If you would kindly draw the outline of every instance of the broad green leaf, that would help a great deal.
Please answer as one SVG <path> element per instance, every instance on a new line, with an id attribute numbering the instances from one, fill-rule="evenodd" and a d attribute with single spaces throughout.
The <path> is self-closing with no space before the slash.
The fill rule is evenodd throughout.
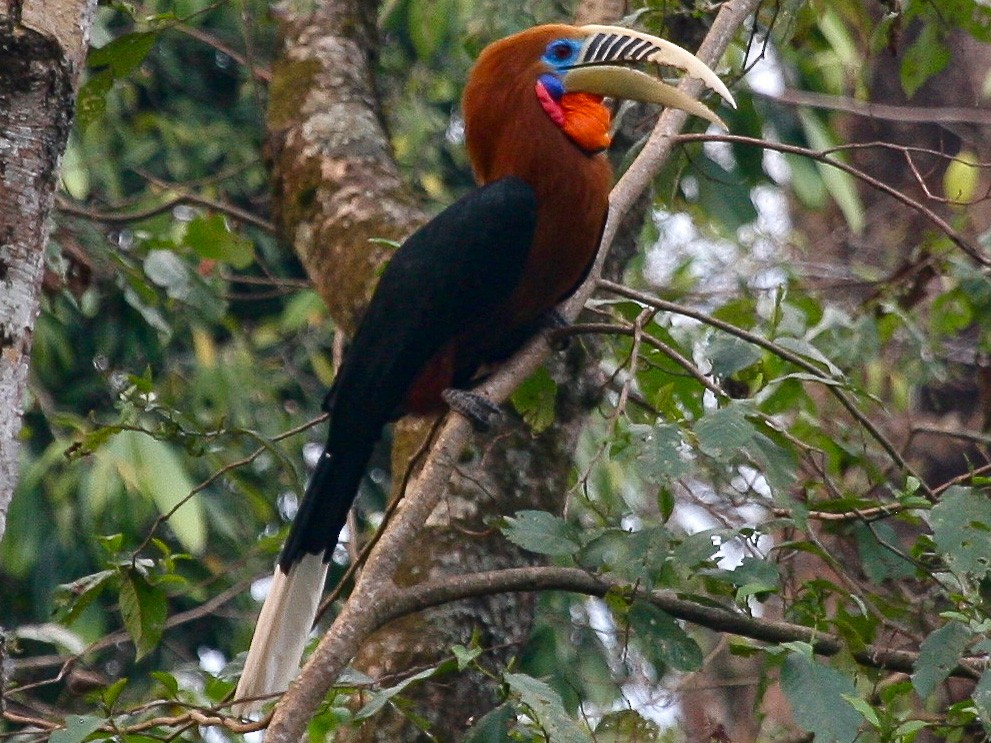
<path id="1" fill-rule="evenodd" d="M 695 640 L 667 613 L 653 605 L 643 601 L 636 601 L 627 612 L 626 616 L 635 635 L 639 639 L 638 647 L 653 664 L 662 668 L 666 667 L 677 671 L 690 672 L 699 669 L 703 661 L 703 654 Z"/>
<path id="2" fill-rule="evenodd" d="M 724 459 L 734 454 L 740 449 L 747 447 L 756 436 L 754 425 L 747 419 L 745 407 L 734 402 L 725 407 L 708 413 L 697 422 L 694 428 L 701 450 L 706 454 L 717 459 Z"/>
<path id="3" fill-rule="evenodd" d="M 108 68 L 90 75 L 86 81 L 80 88 L 76 102 L 76 118 L 81 130 L 84 130 L 95 121 L 105 115 L 107 103 L 107 95 L 112 88 L 114 79 L 112 70 Z"/>
<path id="4" fill-rule="evenodd" d="M 80 743 L 107 721 L 102 718 L 93 716 L 71 715 L 66 720 L 65 728 L 52 732 L 48 739 L 50 743 Z"/>
<path id="5" fill-rule="evenodd" d="M 510 691 L 532 715 L 553 743 L 592 743 L 592 738 L 588 731 L 576 720 L 569 716 L 558 693 L 545 682 L 523 674 L 505 674 L 504 679 Z"/>
<path id="6" fill-rule="evenodd" d="M 721 529 L 713 529 L 700 531 L 684 537 L 683 541 L 672 550 L 671 559 L 674 563 L 688 569 L 692 569 L 709 562 L 720 548 L 714 541 L 725 536 L 725 531 Z"/>
<path id="7" fill-rule="evenodd" d="M 918 658 L 915 662 L 912 677 L 912 684 L 919 696 L 924 700 L 949 676 L 973 636 L 973 632 L 967 626 L 955 621 L 950 621 L 929 635 L 921 644 Z"/>
<path id="8" fill-rule="evenodd" d="M 851 743 L 858 738 L 862 717 L 848 702 L 846 697 L 857 697 L 856 688 L 849 677 L 837 670 L 820 664 L 803 653 L 791 653 L 786 659 L 780 674 L 781 687 L 790 704 L 796 723 L 815 735 L 816 743 Z"/>
<path id="9" fill-rule="evenodd" d="M 372 694 L 370 701 L 355 715 L 355 720 L 364 720 L 379 712 L 387 703 L 407 689 L 411 685 L 449 670 L 451 664 L 443 663 L 437 666 L 429 668 L 407 678 L 395 685 Z"/>
<path id="10" fill-rule="evenodd" d="M 199 494 L 188 499 L 194 485 L 180 459 L 168 444 L 136 431 L 123 431 L 116 436 L 109 445 L 97 451 L 98 459 L 106 458 L 115 467 L 118 474 L 129 486 L 151 499 L 162 514 L 174 511 L 168 519 L 168 525 L 186 550 L 194 554 L 201 554 L 206 545 L 207 531 L 205 516 Z"/>
<path id="11" fill-rule="evenodd" d="M 713 373 L 720 376 L 727 376 L 746 368 L 758 362 L 762 357 L 762 352 L 759 347 L 733 336 L 721 334 L 716 336 L 707 349 L 707 354 L 711 363 Z"/>
<path id="12" fill-rule="evenodd" d="M 926 81 L 945 68 L 951 58 L 951 51 L 941 39 L 939 30 L 935 24 L 928 23 L 923 26 L 918 37 L 904 53 L 900 70 L 900 75 L 902 87 L 907 97 L 911 98 Z"/>
<path id="13" fill-rule="evenodd" d="M 898 537 L 893 527 L 886 521 L 874 521 L 870 527 L 862 523 L 856 523 L 853 527 L 862 567 L 871 581 L 877 583 L 890 579 L 902 579 L 911 577 L 916 572 L 913 564 L 895 553 L 882 544 L 879 539 L 890 545 L 897 545 Z"/>
<path id="14" fill-rule="evenodd" d="M 505 743 L 510 740 L 509 731 L 516 721 L 516 712 L 511 704 L 502 704 L 486 714 L 471 726 L 464 739 L 464 743 Z"/>
<path id="15" fill-rule="evenodd" d="M 857 190 L 856 180 L 846 172 L 825 163 L 816 162 L 815 165 L 827 190 L 843 214 L 849 228 L 856 234 L 862 233 L 866 222 L 864 206 Z M 802 125 L 805 135 L 814 150 L 828 150 L 838 144 L 831 132 L 826 128 L 815 114 L 800 108 L 796 113 Z M 832 153 L 831 157 L 842 161 L 842 154 Z"/>
<path id="16" fill-rule="evenodd" d="M 187 226 L 183 241 L 188 246 L 201 258 L 217 260 L 222 261 L 240 269 L 246 268 L 252 263 L 254 256 L 252 243 L 240 235 L 231 231 L 223 215 L 214 213 L 209 215 L 199 216 L 190 221 Z"/>
<path id="17" fill-rule="evenodd" d="M 852 695 L 844 695 L 844 699 L 856 710 L 860 713 L 863 718 L 875 728 L 881 728 L 881 722 L 877 712 L 871 704 L 858 696 Z"/>
<path id="18" fill-rule="evenodd" d="M 727 582 L 737 587 L 748 586 L 754 587 L 754 592 L 773 592 L 777 590 L 780 578 L 780 574 L 777 565 L 771 562 L 747 556 L 743 558 L 740 564 L 732 570 L 721 569 L 702 571 L 702 574 L 720 581 Z"/>
<path id="19" fill-rule="evenodd" d="M 516 513 L 515 517 L 507 518 L 503 531 L 510 541 L 526 550 L 540 554 L 555 555 L 572 555 L 580 549 L 580 534 L 577 528 L 563 519 L 547 512 L 534 510 L 524 510 Z"/>
<path id="20" fill-rule="evenodd" d="M 937 505 L 931 511 L 930 518 L 933 530 L 933 539 L 940 554 L 952 570 L 970 574 L 976 579 L 982 579 L 991 569 L 991 500 L 964 487 L 956 486 L 946 491 Z"/>
<path id="21" fill-rule="evenodd" d="M 121 36 L 90 53 L 87 62 L 89 67 L 94 68 L 109 67 L 114 77 L 118 78 L 126 76 L 139 67 L 154 46 L 156 39 L 156 34 L 148 32 L 136 32 Z"/>
<path id="22" fill-rule="evenodd" d="M 105 570 L 81 578 L 71 583 L 58 586 L 55 598 L 64 610 L 61 621 L 66 624 L 71 624 L 99 595 L 107 585 L 117 577 L 117 572 L 113 570 Z"/>
<path id="23" fill-rule="evenodd" d="M 685 475 L 691 470 L 681 453 L 683 442 L 679 427 L 672 424 L 658 424 L 651 429 L 644 441 L 640 455 L 640 460 L 644 476 L 652 482 L 669 482 Z"/>
<path id="24" fill-rule="evenodd" d="M 158 681 L 165 690 L 167 698 L 174 699 L 178 697 L 179 691 L 179 682 L 173 674 L 163 671 L 151 671 L 150 676 Z"/>
<path id="25" fill-rule="evenodd" d="M 127 685 L 128 681 L 128 677 L 124 677 L 117 680 L 105 688 L 100 695 L 101 702 L 106 708 L 111 709 L 114 707 L 121 694 Z"/>
<path id="26" fill-rule="evenodd" d="M 553 423 L 555 416 L 555 404 L 557 385 L 545 368 L 541 367 L 523 382 L 511 396 L 512 405 L 536 434 L 543 431 Z"/>
<path id="27" fill-rule="evenodd" d="M 631 533 L 618 528 L 607 528 L 587 542 L 576 557 L 576 561 L 585 568 L 598 572 L 607 571 L 626 581 L 651 585 L 656 582 L 656 576 L 668 559 L 669 549 L 669 532 L 663 527 L 645 529 Z"/>
<path id="28" fill-rule="evenodd" d="M 156 647 L 162 635 L 167 614 L 167 603 L 165 594 L 159 587 L 150 585 L 145 577 L 135 570 L 129 569 L 121 572 L 120 605 L 123 622 L 136 647 L 136 659 L 142 658 Z"/>

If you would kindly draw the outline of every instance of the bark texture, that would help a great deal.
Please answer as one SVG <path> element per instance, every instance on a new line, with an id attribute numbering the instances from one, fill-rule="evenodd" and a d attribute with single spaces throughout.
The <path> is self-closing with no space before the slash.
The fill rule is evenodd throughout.
<path id="1" fill-rule="evenodd" d="M 276 11 L 281 26 L 282 50 L 274 65 L 267 118 L 269 151 L 273 162 L 274 211 L 281 234 L 293 244 L 318 292 L 327 304 L 335 321 L 350 335 L 369 300 L 380 269 L 392 251 L 375 239 L 401 240 L 426 219 L 422 211 L 411 201 L 393 160 L 372 72 L 377 43 L 375 20 L 378 3 L 326 0 L 317 3 L 285 2 Z"/>
<path id="2" fill-rule="evenodd" d="M 66 144 L 73 112 L 73 92 L 84 61 L 96 0 L 0 0 L 0 537 L 4 535 L 7 511 L 17 479 L 18 465 L 17 439 L 21 426 L 33 330 L 43 274 L 43 257 L 50 230 L 49 219 L 60 158 Z"/>

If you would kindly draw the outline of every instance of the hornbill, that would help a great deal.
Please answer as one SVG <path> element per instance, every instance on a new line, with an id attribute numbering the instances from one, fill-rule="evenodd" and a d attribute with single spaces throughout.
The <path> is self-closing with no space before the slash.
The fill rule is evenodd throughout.
<path id="1" fill-rule="evenodd" d="M 375 445 L 387 423 L 403 415 L 438 413 L 448 406 L 474 413 L 478 402 L 467 389 L 480 368 L 505 359 L 548 321 L 555 306 L 574 292 L 590 271 L 604 225 L 612 176 L 605 152 L 610 143 L 610 115 L 602 96 L 637 100 L 676 107 L 721 125 L 720 119 L 706 106 L 636 67 L 651 64 L 677 68 L 701 80 L 733 106 L 732 95 L 715 73 L 689 52 L 661 38 L 621 27 L 544 25 L 501 39 L 484 49 L 470 73 L 462 99 L 467 151 L 479 187 L 447 208 L 404 242 L 384 271 L 323 406 L 330 414 L 328 439 L 291 527 L 261 612 L 236 693 L 238 700 L 283 691 L 296 672 L 317 608 L 330 559 Z"/>

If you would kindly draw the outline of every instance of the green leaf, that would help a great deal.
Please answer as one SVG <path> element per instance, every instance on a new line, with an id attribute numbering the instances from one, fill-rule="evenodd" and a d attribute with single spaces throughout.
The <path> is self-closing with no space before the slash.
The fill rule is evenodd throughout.
<path id="1" fill-rule="evenodd" d="M 749 445 L 755 437 L 756 433 L 754 426 L 746 417 L 746 410 L 742 405 L 731 403 L 725 407 L 708 413 L 696 422 L 694 429 L 701 449 L 706 454 L 717 459 L 724 459 Z"/>
<path id="2" fill-rule="evenodd" d="M 559 694 L 545 682 L 523 674 L 506 674 L 504 679 L 510 691 L 529 711 L 546 734 L 549 741 L 556 743 L 592 743 L 592 737 L 581 724 L 567 714 Z"/>
<path id="3" fill-rule="evenodd" d="M 523 382 L 512 395 L 510 399 L 514 407 L 536 434 L 543 431 L 553 423 L 555 416 L 555 401 L 557 389 L 557 385 L 545 368 L 541 367 Z"/>
<path id="4" fill-rule="evenodd" d="M 80 743 L 99 728 L 106 721 L 102 718 L 93 716 L 71 715 L 66 720 L 66 728 L 54 731 L 48 739 L 50 743 Z"/>
<path id="5" fill-rule="evenodd" d="M 562 519 L 547 512 L 534 510 L 524 510 L 516 513 L 515 517 L 507 518 L 503 531 L 510 541 L 526 550 L 540 554 L 553 555 L 573 555 L 580 547 L 580 536 L 578 528 Z"/>
<path id="6" fill-rule="evenodd" d="M 81 87 L 77 96 L 76 107 L 76 118 L 80 128 L 84 130 L 91 124 L 105 114 L 107 95 L 113 86 L 113 75 L 111 69 L 105 69 L 91 75 Z"/>
<path id="7" fill-rule="evenodd" d="M 704 659 L 703 654 L 697 643 L 679 624 L 674 618 L 654 605 L 641 601 L 635 601 L 625 616 L 639 641 L 638 646 L 650 662 L 662 668 L 666 667 L 677 671 L 690 672 L 700 668 Z"/>
<path id="8" fill-rule="evenodd" d="M 102 704 L 108 709 L 112 709 L 123 691 L 127 685 L 128 681 L 128 677 L 124 677 L 117 680 L 105 688 L 102 692 L 100 696 Z"/>
<path id="9" fill-rule="evenodd" d="M 163 671 L 151 671 L 150 676 L 158 681 L 163 687 L 166 693 L 166 697 L 170 699 L 174 699 L 178 697 L 179 691 L 179 687 L 178 680 L 170 673 Z"/>
<path id="10" fill-rule="evenodd" d="M 238 234 L 231 231 L 223 215 L 217 213 L 196 217 L 188 223 L 183 241 L 188 246 L 201 258 L 221 261 L 240 269 L 248 267 L 254 259 L 253 245 L 250 241 Z"/>
<path id="11" fill-rule="evenodd" d="M 843 171 L 826 163 L 816 162 L 815 166 L 825 187 L 843 214 L 849 228 L 856 234 L 862 233 L 866 223 L 865 211 L 854 177 Z M 835 138 L 815 114 L 800 108 L 796 113 L 811 147 L 817 150 L 825 150 L 835 147 L 838 143 Z M 834 153 L 829 156 L 838 160 L 844 159 L 840 154 Z"/>
<path id="12" fill-rule="evenodd" d="M 915 662 L 912 677 L 912 684 L 919 696 L 924 700 L 949 676 L 973 636 L 973 632 L 967 626 L 955 621 L 950 621 L 929 635 L 921 644 L 918 658 Z"/>
<path id="13" fill-rule="evenodd" d="M 720 569 L 701 571 L 702 574 L 738 587 L 751 586 L 754 592 L 773 592 L 777 590 L 780 578 L 780 574 L 777 565 L 771 562 L 747 556 L 743 558 L 740 564 L 733 570 Z"/>
<path id="14" fill-rule="evenodd" d="M 715 336 L 708 349 L 708 354 L 712 367 L 713 373 L 719 376 L 729 376 L 758 362 L 762 357 L 762 352 L 759 347 L 733 336 L 722 334 Z"/>
<path id="15" fill-rule="evenodd" d="M 881 722 L 876 710 L 865 700 L 857 696 L 844 695 L 844 699 L 869 723 L 876 728 L 881 728 Z"/>
<path id="16" fill-rule="evenodd" d="M 796 723 L 815 735 L 816 743 L 851 743 L 859 736 L 859 728 L 863 718 L 847 701 L 847 697 L 857 697 L 857 692 L 852 680 L 838 670 L 819 664 L 802 653 L 791 653 L 786 659 L 780 674 L 781 687 L 790 703 Z"/>
<path id="17" fill-rule="evenodd" d="M 458 671 L 463 670 L 468 667 L 471 663 L 483 653 L 483 649 L 476 645 L 470 647 L 466 647 L 461 645 L 455 645 L 450 649 L 456 660 Z"/>
<path id="18" fill-rule="evenodd" d="M 467 735 L 464 739 L 464 743 L 505 743 L 510 740 L 509 731 L 516 721 L 516 712 L 511 704 L 502 704 L 486 714 L 469 729 Z"/>
<path id="19" fill-rule="evenodd" d="M 120 593 L 120 606 L 124 625 L 136 647 L 136 660 L 141 659 L 156 647 L 162 635 L 167 614 L 167 603 L 165 594 L 160 588 L 150 585 L 145 577 L 135 570 L 129 569 L 122 572 L 122 579 Z"/>
<path id="20" fill-rule="evenodd" d="M 118 78 L 126 76 L 139 67 L 154 46 L 157 37 L 155 33 L 145 32 L 137 32 L 123 35 L 101 47 L 90 52 L 87 62 L 89 67 L 94 68 L 109 67 L 114 77 Z"/>
<path id="21" fill-rule="evenodd" d="M 448 671 L 450 667 L 446 662 L 437 666 L 426 669 L 405 679 L 396 685 L 380 691 L 373 694 L 371 699 L 355 716 L 355 720 L 364 720 L 379 712 L 386 704 L 413 684 L 423 680 Z"/>
<path id="22" fill-rule="evenodd" d="M 117 572 L 113 570 L 104 570 L 81 578 L 71 583 L 61 585 L 57 587 L 55 597 L 56 602 L 64 611 L 60 618 L 63 623 L 67 625 L 75 621 L 82 612 L 97 598 L 107 585 L 117 577 Z"/>
<path id="23" fill-rule="evenodd" d="M 859 522 L 853 525 L 853 529 L 862 566 L 869 579 L 874 583 L 879 583 L 884 580 L 909 578 L 915 574 L 915 569 L 912 563 L 898 555 L 879 541 L 881 538 L 887 545 L 897 545 L 898 537 L 893 527 L 886 521 L 875 521 L 869 526 Z"/>
<path id="24" fill-rule="evenodd" d="M 136 431 L 122 431 L 109 444 L 96 452 L 98 461 L 105 460 L 130 487 L 152 500 L 162 515 L 175 510 L 168 520 L 169 527 L 186 550 L 194 554 L 201 554 L 206 546 L 207 532 L 205 516 L 199 495 L 187 498 L 195 486 L 179 458 L 169 445 Z"/>
<path id="25" fill-rule="evenodd" d="M 926 81 L 946 67 L 951 58 L 951 51 L 942 40 L 938 29 L 934 23 L 928 23 L 923 26 L 918 37 L 904 53 L 900 70 L 901 85 L 907 97 L 911 98 Z"/>
<path id="26" fill-rule="evenodd" d="M 935 545 L 951 570 L 969 574 L 978 579 L 985 577 L 991 569 L 991 500 L 964 487 L 954 486 L 944 493 L 940 502 L 932 509 L 930 517 Z"/>
<path id="27" fill-rule="evenodd" d="M 680 478 L 690 471 L 689 463 L 684 460 L 680 452 L 683 442 L 679 427 L 672 424 L 658 424 L 651 429 L 641 448 L 640 463 L 645 477 L 652 482 L 666 482 Z"/>

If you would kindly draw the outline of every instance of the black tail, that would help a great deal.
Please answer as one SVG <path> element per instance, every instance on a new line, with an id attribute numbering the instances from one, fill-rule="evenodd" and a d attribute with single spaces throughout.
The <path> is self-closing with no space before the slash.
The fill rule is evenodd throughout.
<path id="1" fill-rule="evenodd" d="M 373 443 L 365 445 L 349 445 L 349 451 L 333 454 L 326 448 L 322 453 L 307 487 L 279 559 L 279 565 L 285 571 L 307 554 L 321 554 L 326 562 L 330 555 L 346 522 L 348 513 L 358 493 L 358 489 L 374 447 Z"/>

